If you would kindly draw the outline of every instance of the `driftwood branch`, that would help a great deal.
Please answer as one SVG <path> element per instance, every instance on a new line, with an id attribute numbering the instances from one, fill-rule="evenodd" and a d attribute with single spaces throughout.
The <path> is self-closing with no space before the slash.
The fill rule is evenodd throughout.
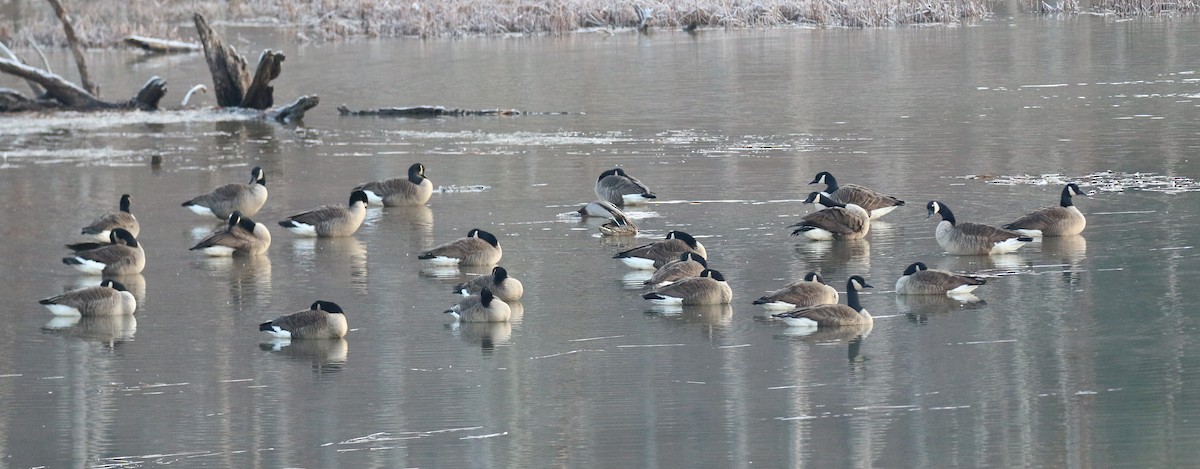
<path id="1" fill-rule="evenodd" d="M 103 103 L 87 91 L 55 74 L 48 72 L 8 59 L 0 59 L 0 71 L 9 74 L 34 82 L 44 88 L 49 96 L 68 107 L 86 109 L 105 107 Z"/>
<path id="2" fill-rule="evenodd" d="M 340 115 L 347 116 L 369 116 L 392 117 L 425 118 L 461 116 L 515 116 L 529 113 L 513 109 L 500 109 L 478 110 L 455 109 L 438 106 L 423 106 L 383 108 L 367 110 L 350 110 L 345 104 L 337 107 Z M 566 114 L 564 113 L 538 113 L 542 114 Z"/>
<path id="3" fill-rule="evenodd" d="M 302 121 L 306 112 L 319 104 L 319 97 L 314 95 L 302 96 L 292 103 L 288 105 L 272 110 L 267 113 L 267 117 L 282 123 L 289 123 Z"/>
<path id="4" fill-rule="evenodd" d="M 246 62 L 235 48 L 224 44 L 201 14 L 194 14 L 194 20 L 213 80 L 214 90 L 218 105 L 224 107 L 235 107 L 240 106 L 246 90 L 249 86 L 249 78 L 246 72 Z"/>
<path id="5" fill-rule="evenodd" d="M 128 45 L 139 48 L 150 53 L 158 54 L 181 53 L 186 53 L 197 52 L 204 49 L 201 45 L 193 43 L 152 38 L 143 36 L 132 35 L 124 38 L 124 42 Z"/>
<path id="6" fill-rule="evenodd" d="M 34 82 L 46 90 L 46 95 L 64 107 L 73 110 L 83 111 L 113 109 L 128 109 L 155 110 L 166 91 L 165 80 L 155 77 L 148 81 L 134 98 L 126 102 L 114 103 L 102 101 L 78 86 L 55 74 L 8 59 L 0 59 L 0 72 L 16 76 Z M 9 90 L 10 94 L 2 100 L 9 105 L 0 107 L 0 110 L 10 111 L 57 108 L 61 106 L 42 100 L 19 99 L 13 96 L 16 92 Z"/>
<path id="7" fill-rule="evenodd" d="M 91 81 L 84 55 L 70 17 L 59 0 L 48 0 L 54 10 L 56 15 L 62 23 L 67 40 L 74 57 L 80 76 L 80 82 L 85 90 L 93 96 L 99 96 L 99 87 Z"/>
<path id="8" fill-rule="evenodd" d="M 336 108 L 341 116 L 365 116 L 411 118 L 427 118 L 473 116 L 508 116 L 531 115 L 568 115 L 574 113 L 568 112 L 535 112 L 512 109 L 489 109 L 475 110 L 451 108 L 440 106 L 427 106 L 395 107 L 364 110 L 352 110 L 345 105 L 341 105 Z"/>

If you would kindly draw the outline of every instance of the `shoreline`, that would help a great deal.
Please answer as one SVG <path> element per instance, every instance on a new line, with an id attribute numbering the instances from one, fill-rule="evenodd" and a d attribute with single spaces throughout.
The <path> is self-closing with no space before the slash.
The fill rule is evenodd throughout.
<path id="1" fill-rule="evenodd" d="M 354 0 L 338 2 L 289 2 L 285 0 L 230 0 L 226 2 L 161 2 L 153 0 L 128 0 L 121 2 L 71 0 L 67 6 L 83 48 L 105 48 L 119 45 L 124 38 L 132 35 L 179 41 L 197 40 L 191 17 L 200 12 L 215 25 L 296 29 L 296 42 L 347 40 L 357 38 L 450 38 L 516 35 L 559 35 L 592 31 L 662 30 L 699 29 L 756 29 L 792 26 L 823 28 L 877 28 L 919 26 L 954 26 L 988 19 L 1002 3 L 991 0 L 964 0 L 933 2 L 921 0 L 759 0 L 755 1 L 615 0 L 600 5 L 587 0 L 512 0 L 501 5 L 485 0 L 420 0 L 396 4 L 383 0 Z M 10 0 L 0 5 L 0 41 L 11 47 L 64 47 L 66 43 L 61 24 L 45 0 Z M 1156 0 L 1094 0 L 1086 5 L 1077 0 L 1020 0 L 1019 8 L 1029 15 L 1167 16 L 1200 12 L 1200 0 L 1184 0 L 1169 5 Z"/>
<path id="2" fill-rule="evenodd" d="M 645 1 L 619 0 L 599 4 L 585 0 L 536 1 L 518 0 L 500 5 L 484 0 L 444 0 L 405 2 L 396 5 L 380 0 L 356 0 L 327 6 L 320 2 L 294 4 L 281 0 L 253 0 L 176 4 L 170 1 L 162 5 L 150 0 L 128 0 L 124 2 L 73 2 L 66 4 L 83 47 L 100 48 L 118 45 L 125 36 L 136 35 L 160 39 L 194 41 L 196 36 L 190 17 L 198 11 L 215 24 L 234 24 L 297 29 L 297 41 L 334 41 L 352 38 L 432 38 L 513 35 L 559 35 L 592 30 L 629 30 L 645 26 L 649 31 L 689 29 L 748 29 L 790 26 L 869 28 L 917 25 L 954 25 L 981 20 L 993 13 L 988 0 L 968 0 L 934 3 L 917 0 L 761 0 L 754 2 L 710 2 L 650 0 Z M 14 0 L 0 7 L 0 40 L 12 47 L 45 46 L 61 47 L 67 44 L 60 23 L 44 0 Z"/>

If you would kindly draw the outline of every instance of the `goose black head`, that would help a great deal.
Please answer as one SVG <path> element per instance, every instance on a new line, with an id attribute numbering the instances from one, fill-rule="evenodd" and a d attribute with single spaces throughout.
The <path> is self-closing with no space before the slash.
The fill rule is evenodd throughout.
<path id="1" fill-rule="evenodd" d="M 313 303 L 310 307 L 311 310 L 318 310 L 323 311 L 327 313 L 338 314 L 344 314 L 344 313 L 341 307 L 335 303 L 327 301 L 318 300 Z"/>
<path id="2" fill-rule="evenodd" d="M 919 271 L 928 270 L 927 266 L 922 262 L 915 262 L 907 267 L 903 273 L 905 276 L 914 274 Z"/>
<path id="3" fill-rule="evenodd" d="M 110 240 L 112 240 L 114 244 L 121 242 L 130 247 L 138 247 L 138 242 L 131 232 L 122 228 L 115 228 L 110 233 Z"/>
<path id="4" fill-rule="evenodd" d="M 361 202 L 364 206 L 368 205 L 368 198 L 365 192 L 361 190 L 356 190 L 351 193 L 348 205 L 352 207 L 354 206 L 356 202 Z"/>
<path id="5" fill-rule="evenodd" d="M 231 212 L 227 220 L 227 225 L 229 229 L 240 224 L 242 217 L 242 213 L 236 209 L 235 211 Z"/>
<path id="6" fill-rule="evenodd" d="M 130 213 L 130 206 L 131 198 L 129 194 L 123 194 L 120 199 L 119 205 L 119 209 L 121 212 Z"/>
<path id="7" fill-rule="evenodd" d="M 251 172 L 251 177 L 250 184 L 254 184 L 256 183 L 265 186 L 266 182 L 265 174 L 264 170 L 260 167 L 255 166 Z"/>
<path id="8" fill-rule="evenodd" d="M 706 269 L 701 272 L 700 277 L 707 277 L 717 281 L 724 282 L 725 280 L 722 274 L 718 271 L 710 269 Z"/>
<path id="9" fill-rule="evenodd" d="M 608 176 L 612 176 L 614 175 L 621 176 L 625 176 L 624 171 L 620 168 L 615 168 L 608 170 L 601 173 L 597 181 L 601 180 Z"/>
<path id="10" fill-rule="evenodd" d="M 425 168 L 423 164 L 419 163 L 415 163 L 409 167 L 408 172 L 408 180 L 415 184 L 420 184 L 425 177 Z"/>
<path id="11" fill-rule="evenodd" d="M 836 180 L 832 174 L 823 170 L 822 172 L 819 172 L 809 184 L 814 184 L 823 183 L 827 185 L 830 192 L 836 190 L 837 184 Z"/>
<path id="12" fill-rule="evenodd" d="M 1072 196 L 1081 196 L 1086 197 L 1087 195 L 1074 183 L 1069 183 L 1064 188 L 1061 194 L 1060 206 L 1065 207 L 1069 207 L 1073 205 Z"/>
<path id="13" fill-rule="evenodd" d="M 493 283 L 500 283 L 508 277 L 507 271 L 503 267 L 497 266 L 492 270 Z"/>
<path id="14" fill-rule="evenodd" d="M 856 275 L 849 278 L 847 286 L 848 290 L 852 290 L 859 291 L 866 288 L 872 288 L 874 287 L 867 283 L 863 277 Z"/>
<path id="15" fill-rule="evenodd" d="M 698 263 L 707 268 L 707 263 L 705 258 L 698 253 L 690 251 L 681 254 L 679 260 L 685 262 L 690 260 Z"/>
<path id="16" fill-rule="evenodd" d="M 109 279 L 105 279 L 99 284 L 102 286 L 112 288 L 118 291 L 128 291 L 125 286 L 121 283 L 114 280 Z"/>
<path id="17" fill-rule="evenodd" d="M 493 300 L 494 296 L 490 289 L 484 287 L 480 293 L 480 302 L 484 307 L 488 307 Z"/>
<path id="18" fill-rule="evenodd" d="M 239 218 L 238 225 L 243 229 L 249 232 L 254 232 L 256 228 L 257 224 L 253 220 L 243 216 Z"/>
<path id="19" fill-rule="evenodd" d="M 498 246 L 498 239 L 492 234 L 486 231 L 477 228 L 469 231 L 467 237 L 473 237 L 482 239 L 487 242 L 493 246 Z"/>
<path id="20" fill-rule="evenodd" d="M 805 281 L 813 282 L 824 283 L 824 279 L 819 273 L 815 272 L 808 272 L 804 277 Z"/>
<path id="21" fill-rule="evenodd" d="M 675 239 L 680 240 L 686 243 L 690 248 L 695 249 L 697 246 L 697 242 L 695 238 L 691 235 L 682 231 L 674 230 L 667 233 L 665 239 Z"/>

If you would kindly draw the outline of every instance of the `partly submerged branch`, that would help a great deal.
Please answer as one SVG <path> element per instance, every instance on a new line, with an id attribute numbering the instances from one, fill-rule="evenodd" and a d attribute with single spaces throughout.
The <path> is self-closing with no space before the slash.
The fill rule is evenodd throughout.
<path id="1" fill-rule="evenodd" d="M 422 118 L 466 116 L 506 116 L 529 115 L 561 115 L 572 114 L 568 112 L 531 112 L 512 109 L 495 109 L 473 110 L 448 108 L 441 106 L 423 106 L 383 108 L 367 110 L 352 110 L 343 104 L 337 107 L 341 116 L 368 116 L 391 117 Z"/>
<path id="2" fill-rule="evenodd" d="M 161 39 L 135 35 L 124 37 L 124 43 L 133 47 L 136 47 L 150 53 L 158 54 L 185 53 L 198 52 L 203 50 L 202 46 L 194 43 Z"/>
<path id="3" fill-rule="evenodd" d="M 49 96 L 70 108 L 99 108 L 104 107 L 103 103 L 92 94 L 75 84 L 64 79 L 58 75 L 20 63 L 10 59 L 0 59 L 0 72 L 16 76 L 33 82 L 44 88 Z"/>

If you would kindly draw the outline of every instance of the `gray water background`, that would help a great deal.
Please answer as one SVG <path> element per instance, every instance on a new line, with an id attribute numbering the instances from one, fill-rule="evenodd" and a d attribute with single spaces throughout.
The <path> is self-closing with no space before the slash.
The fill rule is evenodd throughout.
<path id="1" fill-rule="evenodd" d="M 1194 18 L 1115 20 L 1084 16 L 1070 19 L 1000 18 L 970 27 L 863 30 L 828 29 L 582 34 L 557 37 L 296 44 L 287 35 L 252 29 L 227 33 L 250 58 L 267 46 L 287 53 L 276 100 L 317 93 L 323 102 L 296 128 L 215 113 L 0 116 L 0 246 L 4 287 L 0 309 L 0 465 L 12 467 L 210 466 L 221 467 L 1066 467 L 1181 466 L 1200 457 L 1197 367 L 1196 193 L 1137 190 L 1143 174 L 1197 177 L 1200 26 Z M 320 204 L 344 203 L 356 182 L 402 175 L 412 162 L 423 162 L 438 192 L 424 209 L 374 209 L 353 238 L 313 241 L 273 228 L 274 243 L 264 259 L 211 260 L 186 249 L 218 224 L 179 207 L 181 202 L 264 166 L 271 197 L 256 219 L 267 224 Z M 590 200 L 596 175 L 620 165 L 655 189 L 660 201 L 634 212 L 645 243 L 676 228 L 698 235 L 736 293 L 732 306 L 665 311 L 650 307 L 612 254 L 630 245 L 599 238 L 595 223 L 561 216 Z M 134 319 L 89 321 L 52 331 L 38 299 L 97 281 L 60 264 L 63 247 L 94 214 L 114 208 L 120 193 L 132 193 L 149 262 L 142 275 L 126 279 L 142 301 Z M 937 245 L 923 203 L 934 198 L 951 206 L 960 220 L 999 224 L 1056 201 L 1063 181 L 1110 169 L 1127 189 L 1084 184 L 1093 196 L 1076 200 L 1090 222 L 1083 236 L 1034 244 L 1003 258 L 948 256 Z M 521 319 L 510 324 L 450 328 L 441 312 L 456 301 L 450 287 L 481 268 L 438 277 L 415 258 L 418 251 L 461 236 L 475 226 L 497 233 L 506 252 L 501 264 L 526 284 Z M 871 332 L 799 334 L 771 321 L 750 301 L 815 269 L 843 292 L 847 275 L 861 274 L 876 287 L 861 301 L 877 317 Z M 910 204 L 886 216 L 863 242 L 811 243 L 787 235 L 819 170 L 896 195 Z M 170 108 L 192 83 L 210 82 L 201 54 L 150 59 L 126 50 L 89 51 L 93 73 L 109 99 L 128 97 L 152 74 L 168 79 Z M 256 324 L 306 307 L 317 298 L 342 304 L 352 327 L 344 342 L 298 342 L 274 352 Z M 994 275 L 969 305 L 942 298 L 900 298 L 890 292 L 904 267 L 917 259 L 935 267 Z M 334 107 L 357 108 L 434 104 L 467 109 L 510 108 L 571 114 L 413 120 L 337 116 Z M 989 179 L 1021 175 L 1046 184 L 992 184 Z M 68 55 L 54 53 L 55 69 L 73 78 Z"/>

